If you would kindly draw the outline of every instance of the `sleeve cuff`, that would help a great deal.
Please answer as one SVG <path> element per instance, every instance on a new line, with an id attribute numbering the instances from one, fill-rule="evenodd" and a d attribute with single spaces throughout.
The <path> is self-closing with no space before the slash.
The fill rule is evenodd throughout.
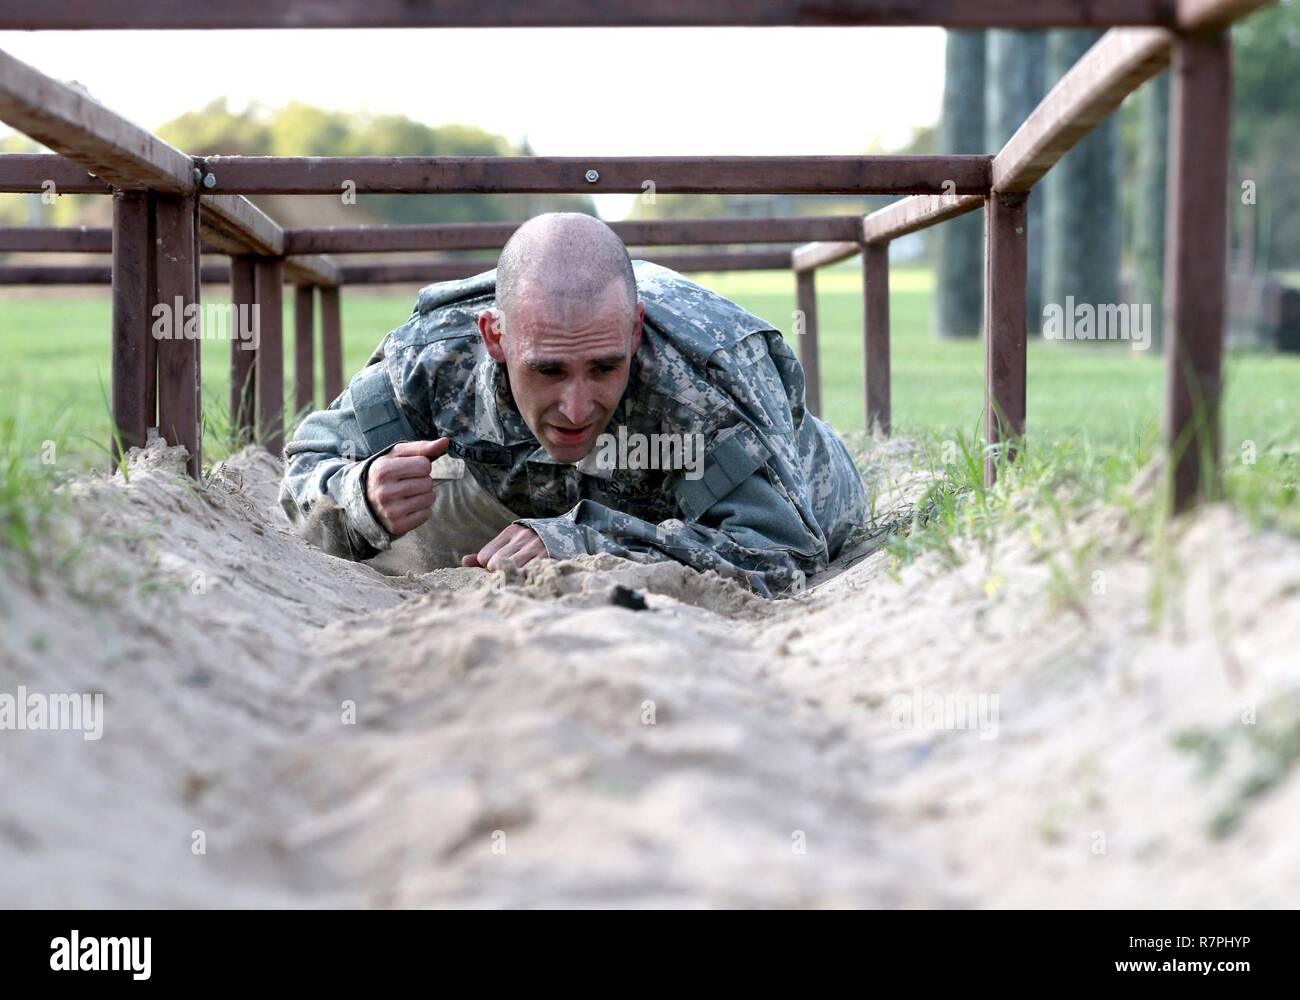
<path id="1" fill-rule="evenodd" d="M 385 551 L 391 546 L 392 536 L 379 524 L 370 508 L 365 493 L 365 476 L 370 465 L 382 452 L 350 466 L 345 473 L 342 493 L 349 528 L 363 539 L 377 552 Z"/>
<path id="2" fill-rule="evenodd" d="M 545 546 L 548 557 L 556 560 L 571 559 L 587 553 L 582 531 L 574 522 L 563 517 L 550 518 L 521 518 L 512 523 L 524 525 L 534 531 Z"/>

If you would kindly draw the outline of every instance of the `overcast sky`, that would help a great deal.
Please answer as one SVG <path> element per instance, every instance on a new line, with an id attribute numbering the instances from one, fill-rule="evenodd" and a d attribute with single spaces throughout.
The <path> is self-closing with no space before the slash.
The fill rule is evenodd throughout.
<path id="1" fill-rule="evenodd" d="M 906 142 L 913 128 L 937 120 L 942 90 L 943 32 L 934 28 L 365 30 L 162 32 L 0 32 L 0 48 L 56 78 L 80 81 L 103 103 L 148 128 L 225 95 L 237 110 L 255 99 L 275 107 L 296 100 L 339 110 L 400 113 L 430 125 L 458 122 L 477 125 L 517 142 L 526 135 L 536 153 L 548 155 L 731 155 L 854 154 L 877 142 L 888 149 Z M 602 198 L 601 213 L 614 218 L 634 195 Z"/>

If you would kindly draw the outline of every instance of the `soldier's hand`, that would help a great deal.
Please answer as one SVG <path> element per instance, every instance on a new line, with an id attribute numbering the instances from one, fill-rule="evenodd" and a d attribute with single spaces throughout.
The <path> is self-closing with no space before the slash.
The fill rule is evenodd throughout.
<path id="1" fill-rule="evenodd" d="M 494 571 L 500 568 L 502 561 L 508 556 L 518 568 L 537 558 L 547 556 L 547 551 L 541 540 L 531 528 L 520 524 L 512 524 L 507 527 L 477 553 L 463 557 L 462 567 L 479 567 Z"/>
<path id="2" fill-rule="evenodd" d="M 431 441 L 399 442 L 390 452 L 372 462 L 367 472 L 366 497 L 377 520 L 393 537 L 399 537 L 429 520 L 434 499 L 435 484 L 431 476 L 432 461 L 448 451 L 449 439 L 444 437 Z"/>

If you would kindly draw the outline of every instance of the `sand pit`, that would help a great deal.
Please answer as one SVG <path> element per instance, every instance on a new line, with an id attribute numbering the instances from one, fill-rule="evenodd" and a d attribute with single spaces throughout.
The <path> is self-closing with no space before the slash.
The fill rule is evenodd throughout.
<path id="1" fill-rule="evenodd" d="M 607 557 L 533 565 L 508 577 L 467 569 L 396 578 L 313 551 L 292 534 L 274 499 L 281 468 L 268 453 L 248 449 L 197 489 L 173 473 L 177 452 L 160 447 L 135 456 L 130 477 L 83 479 L 71 489 L 80 548 L 64 573 L 0 578 L 0 691 L 103 693 L 103 738 L 72 732 L 0 732 L 5 809 L 0 816 L 0 906 L 1294 906 L 1300 898 L 1300 856 L 1293 831 L 1300 814 L 1300 542 L 1253 531 L 1226 508 L 1208 508 L 1174 539 L 1171 570 L 1153 580 L 1148 544 L 1112 509 L 1061 529 L 1028 529 L 950 565 L 927 556 L 893 573 L 884 551 L 868 552 L 794 601 L 762 602 L 730 582 L 671 564 L 642 566 Z M 1064 590 L 1051 570 L 1062 545 L 1100 538 L 1081 579 L 1105 584 Z M 644 594 L 644 611 L 611 603 L 619 584 Z M 920 479 L 898 480 L 887 502 L 904 507 Z M 1154 624 L 1148 597 L 1163 583 L 1166 607 Z M 875 458 L 895 471 L 906 452 L 896 445 Z"/>

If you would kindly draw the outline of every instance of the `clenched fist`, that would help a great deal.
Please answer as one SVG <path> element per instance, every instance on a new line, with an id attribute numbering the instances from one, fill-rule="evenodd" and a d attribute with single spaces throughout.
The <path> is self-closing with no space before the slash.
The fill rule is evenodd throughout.
<path id="1" fill-rule="evenodd" d="M 377 520 L 393 537 L 399 537 L 428 521 L 434 500 L 435 483 L 431 477 L 432 462 L 447 452 L 450 440 L 444 437 L 436 440 L 403 442 L 396 444 L 390 452 L 372 462 L 366 475 L 366 497 Z"/>

